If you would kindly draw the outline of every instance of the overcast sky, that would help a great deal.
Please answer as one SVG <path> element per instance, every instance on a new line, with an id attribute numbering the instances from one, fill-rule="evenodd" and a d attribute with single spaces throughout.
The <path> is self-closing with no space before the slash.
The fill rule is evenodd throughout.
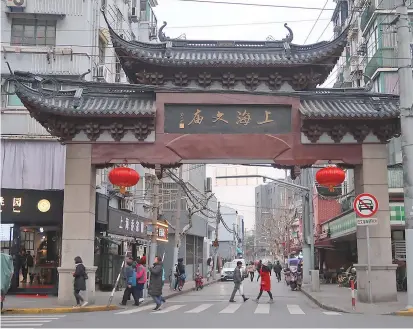
<path id="1" fill-rule="evenodd" d="M 187 39 L 216 40 L 266 40 L 269 35 L 278 40 L 284 38 L 288 33 L 282 24 L 287 23 L 294 33 L 293 43 L 300 44 L 309 44 L 332 39 L 333 33 L 333 27 L 331 19 L 335 5 L 334 0 L 329 0 L 323 12 L 320 12 L 327 0 L 210 0 L 220 2 L 242 2 L 250 4 L 261 4 L 286 6 L 319 8 L 319 10 L 312 10 L 285 8 L 203 3 L 190 1 L 168 0 L 158 0 L 159 5 L 155 9 L 159 27 L 165 20 L 168 24 L 164 31 L 168 37 L 175 38 L 185 33 Z M 222 203 L 239 210 L 245 217 L 247 227 L 252 228 L 255 216 L 255 186 L 235 187 L 215 187 L 214 191 Z M 279 177 L 283 176 L 283 171 L 270 170 L 268 176 Z M 331 88 L 335 81 L 334 74 L 327 79 L 325 86 Z M 211 177 L 215 166 L 210 165 L 207 172 Z M 309 33 L 320 14 L 320 17 L 311 33 Z"/>
<path id="2" fill-rule="evenodd" d="M 304 9 L 237 5 L 204 3 L 181 0 L 158 0 L 159 5 L 155 9 L 159 27 L 165 20 L 168 24 L 164 31 L 168 37 L 175 38 L 185 33 L 187 39 L 216 40 L 265 40 L 269 35 L 278 40 L 284 38 L 288 33 L 282 24 L 287 23 L 294 33 L 293 43 L 300 44 L 309 44 L 320 41 L 333 39 L 333 27 L 331 19 L 335 4 L 333 0 L 329 0 L 323 12 L 321 11 L 327 0 L 296 0 L 292 1 L 280 0 L 210 0 L 220 2 L 242 2 L 250 4 L 256 4 L 320 8 L 309 10 Z M 331 87 L 335 81 L 329 77 L 327 86 Z M 310 35 L 309 33 L 320 14 L 321 15 Z"/>

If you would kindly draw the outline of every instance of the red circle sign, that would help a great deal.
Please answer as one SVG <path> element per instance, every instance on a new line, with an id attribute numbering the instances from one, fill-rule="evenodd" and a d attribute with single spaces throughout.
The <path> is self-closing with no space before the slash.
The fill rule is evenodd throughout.
<path id="1" fill-rule="evenodd" d="M 356 213 L 358 217 L 367 218 L 371 217 L 372 216 L 377 213 L 379 205 L 377 198 L 373 195 L 368 193 L 363 193 L 358 195 L 355 199 L 353 204 L 353 208 Z"/>

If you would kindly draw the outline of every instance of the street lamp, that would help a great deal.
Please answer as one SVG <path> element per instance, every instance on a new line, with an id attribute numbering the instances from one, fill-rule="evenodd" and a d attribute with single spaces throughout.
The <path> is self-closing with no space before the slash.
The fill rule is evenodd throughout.
<path id="1" fill-rule="evenodd" d="M 303 222 L 304 230 L 303 257 L 305 260 L 303 266 L 303 279 L 304 283 L 310 283 L 310 270 L 314 269 L 314 239 L 312 211 L 312 189 L 310 188 L 270 177 L 262 175 L 228 175 L 226 176 L 216 176 L 216 179 L 241 178 L 263 178 L 264 182 L 267 180 L 271 180 L 279 185 L 292 190 L 298 190 L 301 192 L 303 199 Z"/>

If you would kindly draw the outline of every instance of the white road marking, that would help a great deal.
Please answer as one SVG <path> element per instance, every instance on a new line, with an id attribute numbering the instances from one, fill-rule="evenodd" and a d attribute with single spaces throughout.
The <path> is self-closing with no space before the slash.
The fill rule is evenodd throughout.
<path id="1" fill-rule="evenodd" d="M 151 309 L 152 309 L 156 306 L 154 304 L 150 304 L 152 305 L 141 306 L 128 310 L 115 313 L 115 315 L 119 315 L 130 314 L 139 312 Z"/>
<path id="2" fill-rule="evenodd" d="M 228 306 L 218 313 L 227 314 L 231 314 L 236 312 L 241 306 L 241 304 L 229 304 Z"/>
<path id="3" fill-rule="evenodd" d="M 182 307 L 186 306 L 184 305 L 173 305 L 171 306 L 170 306 L 157 312 L 155 312 L 152 314 L 167 313 L 172 312 L 181 308 Z"/>
<path id="4" fill-rule="evenodd" d="M 1 317 L 2 319 L 7 318 L 11 318 L 32 319 L 39 318 L 56 319 L 61 318 L 67 316 L 65 315 L 55 315 L 51 316 L 43 315 L 29 315 L 25 316 L 25 315 L 20 316 L 14 315 L 2 315 Z"/>
<path id="5" fill-rule="evenodd" d="M 2 319 L 1 324 L 14 323 L 47 323 L 53 321 L 51 320 L 3 320 Z"/>
<path id="6" fill-rule="evenodd" d="M 39 327 L 43 325 L 44 324 L 36 324 L 28 323 L 30 324 L 15 323 L 11 324 L 12 323 L 8 324 L 2 324 L 3 329 L 5 327 L 25 327 L 29 326 L 32 327 L 36 327 L 34 326 Z"/>
<path id="7" fill-rule="evenodd" d="M 187 313 L 199 313 L 204 311 L 214 305 L 212 304 L 202 304 L 198 306 L 191 310 L 184 312 Z"/>
<path id="8" fill-rule="evenodd" d="M 337 312 L 331 311 L 324 311 L 323 313 L 326 315 L 340 315 L 342 314 Z"/>
<path id="9" fill-rule="evenodd" d="M 270 305 L 268 304 L 258 304 L 254 312 L 254 314 L 269 314 L 270 312 Z"/>
<path id="10" fill-rule="evenodd" d="M 291 304 L 289 305 L 287 305 L 288 310 L 290 314 L 299 315 L 303 315 L 305 314 L 302 310 L 299 305 Z"/>

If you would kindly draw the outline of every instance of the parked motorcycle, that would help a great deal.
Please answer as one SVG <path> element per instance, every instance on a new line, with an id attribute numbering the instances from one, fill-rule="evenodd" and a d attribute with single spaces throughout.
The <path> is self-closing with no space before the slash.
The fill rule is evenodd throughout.
<path id="1" fill-rule="evenodd" d="M 285 281 L 287 286 L 291 285 L 290 284 L 291 275 L 290 277 L 291 272 L 289 268 L 287 268 L 283 270 Z"/>

